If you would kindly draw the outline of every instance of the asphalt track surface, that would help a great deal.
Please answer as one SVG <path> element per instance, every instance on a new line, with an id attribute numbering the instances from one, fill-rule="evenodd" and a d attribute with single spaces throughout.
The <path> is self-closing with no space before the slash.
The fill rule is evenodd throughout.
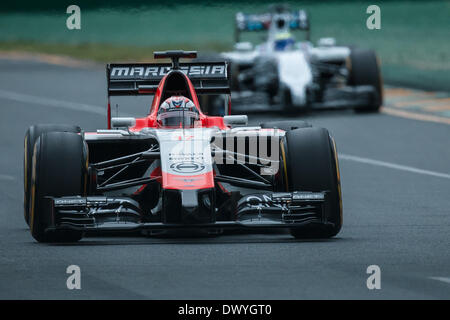
<path id="1" fill-rule="evenodd" d="M 88 298 L 93 299 L 348 299 L 450 299 L 450 125 L 402 118 L 386 114 L 356 114 L 350 111 L 334 112 L 319 112 L 305 116 L 312 124 L 328 128 L 336 138 L 340 159 L 344 212 L 344 227 L 337 237 L 329 240 L 297 241 L 283 233 L 261 234 L 238 234 L 207 238 L 88 237 L 73 245 L 57 245 L 39 244 L 32 239 L 23 219 L 23 194 L 22 173 L 23 139 L 27 127 L 36 123 L 58 123 L 79 124 L 88 131 L 105 127 L 105 71 L 100 67 L 71 68 L 35 62 L 0 60 L 0 299 Z M 67 290 L 66 285 L 66 268 L 73 263 L 81 268 L 81 290 Z M 381 270 L 381 290 L 368 290 L 366 269 L 369 265 L 378 265 Z M 252 124 L 283 117 L 282 114 L 257 113 L 248 115 Z M 121 105 L 129 114 L 144 115 L 147 109 Z"/>

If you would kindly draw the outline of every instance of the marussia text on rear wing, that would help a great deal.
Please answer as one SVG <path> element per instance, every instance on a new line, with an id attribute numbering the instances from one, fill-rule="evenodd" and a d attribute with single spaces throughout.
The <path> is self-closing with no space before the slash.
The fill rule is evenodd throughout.
<path id="1" fill-rule="evenodd" d="M 161 80 L 172 68 L 171 64 L 143 63 L 138 64 L 107 64 L 108 96 L 137 95 L 154 95 Z M 197 94 L 230 94 L 229 81 L 228 76 L 229 72 L 227 62 L 190 62 L 186 63 L 180 63 L 179 68 L 183 72 L 188 76 L 194 86 Z"/>

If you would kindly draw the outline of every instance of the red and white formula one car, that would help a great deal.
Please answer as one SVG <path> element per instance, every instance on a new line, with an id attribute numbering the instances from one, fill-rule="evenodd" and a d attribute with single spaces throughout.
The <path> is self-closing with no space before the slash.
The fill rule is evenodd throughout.
<path id="1" fill-rule="evenodd" d="M 149 234 L 185 229 L 219 233 L 225 229 L 247 228 L 288 228 L 294 237 L 332 237 L 338 233 L 342 224 L 342 210 L 338 163 L 335 142 L 326 129 L 313 127 L 302 121 L 276 122 L 246 128 L 247 116 L 210 117 L 202 113 L 197 94 L 229 94 L 227 62 L 179 63 L 179 58 L 196 58 L 196 52 L 170 51 L 155 53 L 155 58 L 172 58 L 172 64 L 107 64 L 108 100 L 113 96 L 145 95 L 154 96 L 148 115 L 143 118 L 112 118 L 108 102 L 108 129 L 86 133 L 77 126 L 56 125 L 36 125 L 29 128 L 25 137 L 24 166 L 24 197 L 25 219 L 30 227 L 32 236 L 39 242 L 68 242 L 80 240 L 85 232 L 145 230 Z"/>

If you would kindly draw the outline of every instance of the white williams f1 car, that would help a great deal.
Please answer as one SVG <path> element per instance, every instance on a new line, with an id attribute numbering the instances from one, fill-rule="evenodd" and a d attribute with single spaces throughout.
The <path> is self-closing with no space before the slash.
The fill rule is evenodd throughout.
<path id="1" fill-rule="evenodd" d="M 335 38 L 323 38 L 319 40 L 317 46 L 313 46 L 309 38 L 309 31 L 310 27 L 308 17 L 304 10 L 290 11 L 283 7 L 272 7 L 269 13 L 248 15 L 240 12 L 236 14 L 236 43 L 232 52 L 223 52 L 221 56 L 229 61 L 231 70 L 231 88 L 235 104 L 241 97 L 248 97 L 250 93 L 261 92 L 266 92 L 269 104 L 279 103 L 287 110 L 293 110 L 324 107 L 329 108 L 351 108 L 362 111 L 378 111 L 382 103 L 382 81 L 377 57 L 373 51 L 340 46 L 336 46 Z M 241 32 L 251 32 L 260 31 L 268 32 L 266 41 L 254 47 L 251 42 L 240 42 Z M 297 42 L 292 35 L 292 30 L 301 30 L 306 32 L 306 40 Z"/>

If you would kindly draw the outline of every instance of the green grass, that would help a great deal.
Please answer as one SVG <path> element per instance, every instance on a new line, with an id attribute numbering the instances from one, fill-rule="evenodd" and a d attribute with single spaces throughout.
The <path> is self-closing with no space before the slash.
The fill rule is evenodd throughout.
<path id="1" fill-rule="evenodd" d="M 43 43 L 30 41 L 9 41 L 5 42 L 0 42 L 0 51 L 7 51 L 5 52 L 17 51 L 33 53 L 40 53 L 58 55 L 70 57 L 82 60 L 87 60 L 104 63 L 104 62 L 123 61 L 152 61 L 153 51 L 169 49 L 167 46 L 162 45 L 150 47 L 127 45 L 128 46 L 110 44 L 94 43 L 67 44 Z M 173 49 L 181 48 L 187 50 L 199 50 L 199 48 L 190 44 L 180 44 L 173 46 Z M 219 44 L 216 46 L 209 44 L 204 49 L 208 51 L 220 51 L 226 48 Z"/>
<path id="2" fill-rule="evenodd" d="M 200 51 L 219 51 L 228 50 L 233 46 L 234 15 L 236 11 L 253 12 L 264 12 L 267 4 L 226 2 L 217 1 L 202 4 L 179 4 L 172 6 L 152 6 L 133 9 L 119 8 L 82 10 L 82 30 L 68 30 L 65 24 L 67 16 L 64 8 L 50 12 L 15 13 L 0 13 L 0 50 L 20 50 L 64 55 L 103 62 L 110 61 L 149 60 L 153 50 L 168 49 L 196 49 Z M 403 82 L 425 88 L 430 87 L 450 91 L 450 48 L 449 33 L 450 1 L 400 1 L 378 2 L 381 9 L 381 30 L 368 30 L 365 24 L 368 16 L 365 11 L 370 1 L 301 2 L 291 1 L 291 8 L 305 8 L 310 14 L 312 29 L 312 40 L 327 36 L 335 37 L 339 43 L 375 49 L 382 61 L 385 82 Z M 248 39 L 258 42 L 263 33 L 246 35 Z"/>

